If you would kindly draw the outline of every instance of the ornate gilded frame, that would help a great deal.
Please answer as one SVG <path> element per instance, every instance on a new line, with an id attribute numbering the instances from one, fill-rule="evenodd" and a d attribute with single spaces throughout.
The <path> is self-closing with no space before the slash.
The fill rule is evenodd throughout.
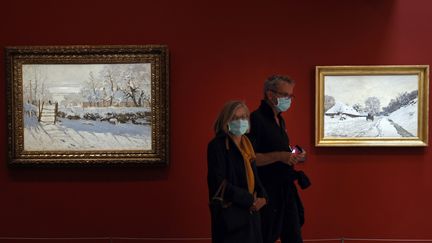
<path id="1" fill-rule="evenodd" d="M 321 147 L 343 146 L 347 147 L 374 146 L 398 146 L 415 147 L 428 146 L 428 111 L 429 89 L 429 65 L 403 65 L 401 66 L 316 66 L 316 74 L 315 141 L 315 145 Z M 412 85 L 417 83 L 418 97 L 410 104 L 415 112 L 410 112 L 410 115 L 417 113 L 417 122 L 412 122 L 411 127 L 414 132 L 407 137 L 401 137 L 394 135 L 366 135 L 362 136 L 352 135 L 345 136 L 351 132 L 344 133 L 341 129 L 346 129 L 350 126 L 341 125 L 349 119 L 363 119 L 369 122 L 373 121 L 373 115 L 369 113 L 364 118 L 365 109 L 361 112 L 356 113 L 356 116 L 349 114 L 349 109 L 339 104 L 337 106 L 330 102 L 332 97 L 326 97 L 326 92 L 337 90 L 333 88 L 337 85 L 348 85 L 349 83 L 343 80 L 350 80 L 351 86 L 349 89 L 353 98 L 356 93 L 363 92 L 368 95 L 369 87 L 365 89 L 355 83 L 356 80 L 369 80 L 363 84 L 366 85 L 381 79 L 387 79 L 391 85 L 392 80 L 397 80 L 403 85 L 402 79 L 410 76 Z M 397 128 L 398 124 L 394 125 L 392 113 L 382 111 L 376 114 L 375 120 L 382 119 L 383 124 L 389 122 Z M 388 90 L 384 87 L 380 92 L 387 95 Z M 399 120 L 403 120 L 404 116 L 398 115 Z M 342 121 L 334 122 L 335 117 Z M 330 105 L 338 108 L 331 110 Z M 343 108 L 346 112 L 341 112 Z"/>
<path id="2" fill-rule="evenodd" d="M 141 166 L 167 166 L 169 161 L 169 56 L 167 47 L 162 45 L 140 45 L 102 46 L 76 45 L 78 46 L 30 46 L 6 47 L 6 57 L 7 101 L 8 133 L 8 163 L 12 166 L 112 166 L 136 165 Z M 151 110 L 147 118 L 150 122 L 151 146 L 147 149 L 139 149 L 126 150 L 122 149 L 102 150 L 52 150 L 28 151 L 24 149 L 24 117 L 23 78 L 23 65 L 32 65 L 49 64 L 142 64 L 151 65 L 150 82 L 151 97 L 148 103 Z"/>

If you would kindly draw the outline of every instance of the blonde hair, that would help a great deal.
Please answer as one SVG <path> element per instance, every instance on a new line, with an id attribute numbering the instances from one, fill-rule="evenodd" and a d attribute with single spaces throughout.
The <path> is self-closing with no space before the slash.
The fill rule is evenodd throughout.
<path id="1" fill-rule="evenodd" d="M 241 107 L 245 109 L 246 113 L 249 118 L 249 110 L 245 103 L 242 101 L 237 100 L 233 100 L 228 102 L 224 105 L 215 122 L 214 127 L 215 134 L 222 132 L 228 133 L 228 124 L 232 119 L 236 110 Z"/>

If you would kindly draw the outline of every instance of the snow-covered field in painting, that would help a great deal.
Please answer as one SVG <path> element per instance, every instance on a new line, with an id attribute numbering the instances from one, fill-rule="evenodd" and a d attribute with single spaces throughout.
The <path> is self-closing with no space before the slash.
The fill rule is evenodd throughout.
<path id="1" fill-rule="evenodd" d="M 418 123 L 417 102 L 418 99 L 414 99 L 416 100 L 411 101 L 409 105 L 402 107 L 389 115 L 389 119 L 403 127 L 406 130 L 415 136 L 417 136 Z"/>
<path id="2" fill-rule="evenodd" d="M 328 137 L 379 137 L 383 138 L 400 137 L 412 137 L 417 136 L 418 117 L 417 112 L 417 98 L 409 104 L 393 112 L 387 116 L 382 115 L 380 116 L 375 116 L 373 120 L 366 120 L 366 117 L 350 117 L 346 115 L 334 115 L 333 117 L 325 115 L 324 118 L 324 135 Z"/>
<path id="3" fill-rule="evenodd" d="M 66 118 L 58 118 L 57 124 L 41 122 L 37 122 L 37 117 L 26 112 L 24 119 L 24 149 L 27 151 L 44 151 L 48 150 L 53 151 L 63 150 L 67 151 L 80 150 L 147 150 L 151 149 L 151 125 L 140 125 L 129 123 L 111 123 L 107 121 L 77 119 L 79 120 L 70 120 Z M 62 111 L 68 114 L 73 114 L 81 117 L 86 113 L 97 113 L 101 115 L 114 112 L 118 114 L 132 112 L 147 111 L 142 108 L 122 108 L 112 107 L 110 108 L 77 108 Z"/>

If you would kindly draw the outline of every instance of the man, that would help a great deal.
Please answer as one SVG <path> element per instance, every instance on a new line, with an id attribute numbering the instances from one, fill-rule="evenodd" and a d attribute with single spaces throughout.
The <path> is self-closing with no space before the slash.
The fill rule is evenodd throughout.
<path id="1" fill-rule="evenodd" d="M 304 218 L 303 207 L 294 182 L 297 179 L 303 189 L 309 186 L 309 181 L 303 172 L 299 172 L 294 170 L 293 166 L 299 162 L 305 160 L 306 152 L 296 153 L 292 153 L 284 120 L 280 113 L 288 110 L 294 97 L 293 93 L 295 84 L 295 81 L 285 76 L 273 75 L 266 80 L 264 86 L 264 97 L 258 109 L 252 113 L 250 117 L 251 123 L 251 128 L 249 136 L 253 144 L 256 154 L 256 163 L 258 166 L 258 174 L 268 194 L 268 204 L 261 211 L 262 230 L 264 243 L 274 243 L 279 237 L 282 243 L 302 243 L 301 228 L 304 222 Z"/>

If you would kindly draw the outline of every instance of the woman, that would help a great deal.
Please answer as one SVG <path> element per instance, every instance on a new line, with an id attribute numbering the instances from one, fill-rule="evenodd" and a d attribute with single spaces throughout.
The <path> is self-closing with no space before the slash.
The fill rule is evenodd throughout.
<path id="1" fill-rule="evenodd" d="M 224 106 L 218 117 L 214 126 L 215 136 L 208 145 L 208 179 L 209 195 L 210 201 L 223 183 L 226 185 L 224 195 L 224 200 L 232 203 L 232 207 L 236 207 L 238 211 L 244 210 L 245 220 L 246 223 L 240 227 L 233 229 L 224 217 L 211 212 L 212 235 L 213 243 L 241 242 L 254 243 L 262 243 L 259 210 L 266 204 L 267 198 L 265 191 L 257 175 L 255 161 L 255 154 L 252 146 L 248 138 L 244 135 L 249 129 L 249 112 L 247 106 L 241 101 L 231 101 Z"/>

